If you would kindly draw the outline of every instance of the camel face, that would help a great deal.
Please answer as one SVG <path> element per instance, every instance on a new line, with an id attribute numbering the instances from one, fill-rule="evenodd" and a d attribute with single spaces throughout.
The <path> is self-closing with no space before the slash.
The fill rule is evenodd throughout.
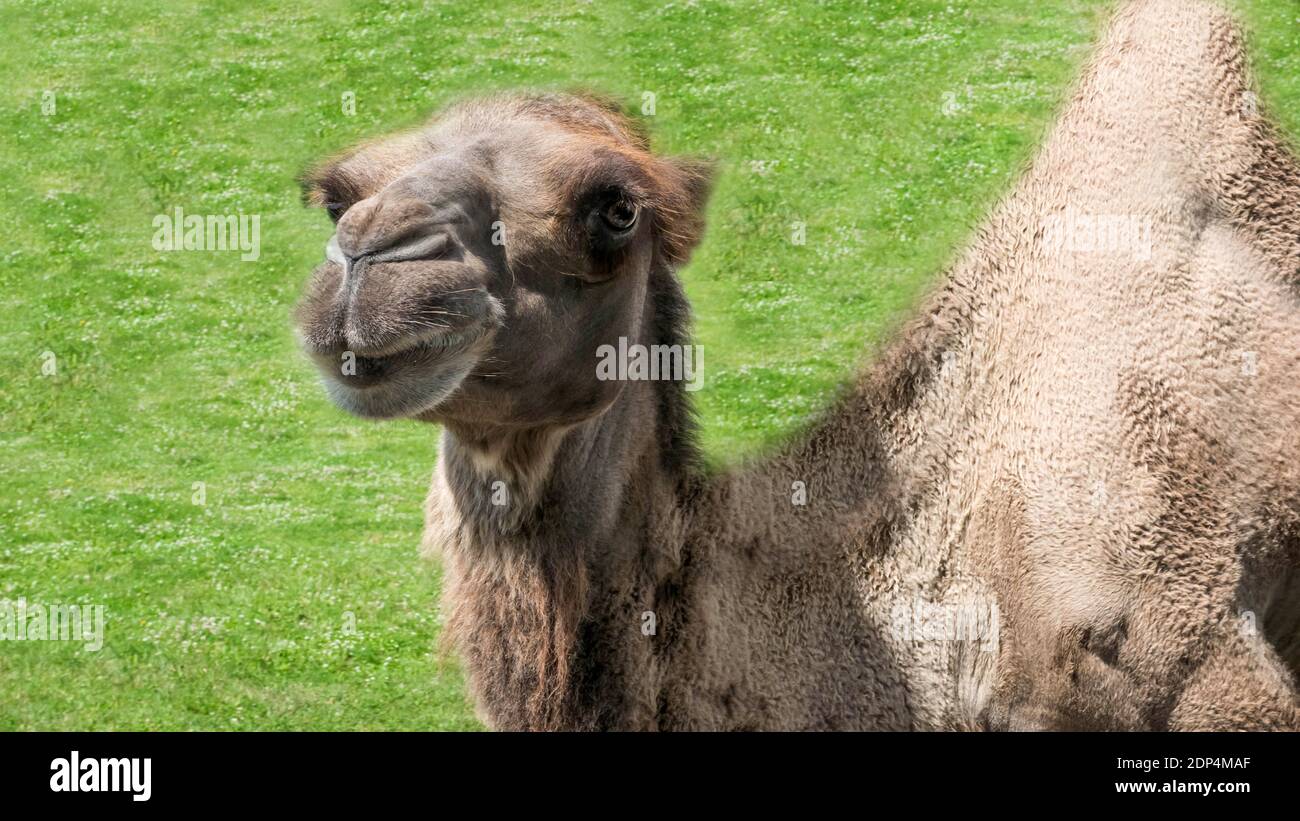
<path id="1" fill-rule="evenodd" d="M 642 337 L 652 271 L 683 260 L 698 237 L 703 187 L 698 167 L 651 156 L 644 135 L 610 105 L 583 97 L 547 95 L 497 98 L 456 106 L 422 129 L 361 146 L 309 173 L 304 183 L 308 202 L 325 207 L 337 225 L 323 261 L 311 275 L 296 318 L 304 347 L 321 370 L 329 397 L 344 409 L 367 418 L 411 417 L 483 427 L 574 423 L 602 412 L 617 398 L 622 383 L 597 379 L 597 348 Z"/>

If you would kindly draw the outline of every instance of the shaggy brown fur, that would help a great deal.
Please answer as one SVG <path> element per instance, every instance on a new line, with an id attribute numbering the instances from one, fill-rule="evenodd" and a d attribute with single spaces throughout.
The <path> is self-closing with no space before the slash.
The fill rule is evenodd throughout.
<path id="1" fill-rule="evenodd" d="M 308 196 L 341 217 L 331 260 L 316 271 L 300 310 L 301 333 L 339 404 L 365 416 L 412 416 L 444 424 L 443 445 L 428 504 L 426 546 L 445 562 L 449 636 L 464 657 L 480 714 L 492 727 L 546 729 L 974 728 L 1295 729 L 1300 636 L 1300 172 L 1280 139 L 1256 110 L 1237 30 L 1216 7 L 1188 0 L 1144 0 L 1121 10 L 1041 153 L 912 322 L 807 435 L 764 464 L 712 477 L 699 466 L 688 395 L 680 382 L 597 381 L 594 350 L 602 343 L 684 344 L 688 309 L 674 272 L 699 238 L 706 183 L 699 165 L 653 157 L 643 133 L 611 106 L 583 96 L 514 96 L 463 104 L 419 131 L 361 148 L 311 176 Z M 601 220 L 634 207 L 640 218 L 623 233 Z M 350 352 L 357 372 L 338 372 Z"/>

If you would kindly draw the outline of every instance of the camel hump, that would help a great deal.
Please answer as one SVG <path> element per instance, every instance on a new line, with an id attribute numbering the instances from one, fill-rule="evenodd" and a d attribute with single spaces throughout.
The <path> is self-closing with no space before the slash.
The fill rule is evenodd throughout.
<path id="1" fill-rule="evenodd" d="M 1181 224 L 1187 237 L 1196 237 L 1207 219 L 1217 215 L 1256 234 L 1259 248 L 1271 256 L 1290 281 L 1300 281 L 1300 245 L 1294 238 L 1300 220 L 1300 171 L 1287 142 L 1268 118 L 1254 89 L 1242 33 L 1233 17 L 1218 4 L 1196 0 L 1134 0 L 1118 10 L 1033 163 L 1013 192 L 1007 212 L 1012 229 L 1043 219 L 1069 223 L 1079 214 L 1118 215 Z"/>
<path id="2" fill-rule="evenodd" d="M 1200 0 L 1134 0 L 1117 11 L 1090 71 L 1100 90 L 1118 92 L 1130 104 L 1148 113 L 1164 113 L 1169 106 L 1187 107 L 1199 114 L 1212 118 L 1242 113 L 1241 98 L 1250 88 L 1244 37 L 1234 17 L 1219 4 Z"/>
<path id="3" fill-rule="evenodd" d="M 1137 0 L 1118 10 L 1036 161 L 1033 176 L 1074 197 L 1116 207 L 1128 206 L 1124 198 L 1198 189 L 1208 195 L 1222 177 L 1248 167 L 1257 153 L 1259 110 L 1251 84 L 1240 31 L 1231 16 L 1216 4 L 1194 0 Z"/>

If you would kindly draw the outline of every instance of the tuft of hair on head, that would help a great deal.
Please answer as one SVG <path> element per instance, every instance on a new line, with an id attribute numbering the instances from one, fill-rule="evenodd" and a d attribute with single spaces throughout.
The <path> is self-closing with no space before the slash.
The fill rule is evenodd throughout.
<path id="1" fill-rule="evenodd" d="M 644 119 L 632 114 L 615 96 L 580 88 L 562 92 L 542 92 L 526 94 L 517 98 L 521 113 L 550 120 L 577 131 L 602 135 L 630 148 L 633 154 L 643 155 L 642 161 L 653 179 L 651 194 L 656 230 L 662 241 L 662 251 L 665 261 L 674 268 L 684 265 L 702 238 L 705 226 L 705 210 L 712 188 L 716 165 L 712 160 L 684 157 L 660 157 L 653 154 L 649 129 Z"/>
<path id="2" fill-rule="evenodd" d="M 589 89 L 580 88 L 562 92 L 541 92 L 525 95 L 520 100 L 523 110 L 527 113 L 561 123 L 578 131 L 602 132 L 645 152 L 650 152 L 649 131 L 644 121 L 629 113 L 616 97 Z"/>

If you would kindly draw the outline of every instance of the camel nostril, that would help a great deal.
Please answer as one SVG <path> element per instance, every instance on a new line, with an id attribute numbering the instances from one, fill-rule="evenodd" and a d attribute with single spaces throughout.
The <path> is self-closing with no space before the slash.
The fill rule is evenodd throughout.
<path id="1" fill-rule="evenodd" d="M 371 257 L 364 255 L 353 257 L 346 257 L 343 266 L 343 275 L 340 282 L 340 292 L 348 315 L 355 313 L 355 305 L 358 293 Z"/>
<path id="2" fill-rule="evenodd" d="M 445 256 L 452 246 L 451 236 L 445 231 L 426 227 L 422 230 L 412 231 L 390 238 L 383 244 L 375 243 L 375 248 L 364 254 L 377 262 L 397 262 L 436 259 Z"/>
<path id="3" fill-rule="evenodd" d="M 364 256 L 372 256 L 378 261 L 398 261 L 428 258 L 441 254 L 451 241 L 447 228 L 456 220 L 438 212 L 427 202 L 410 196 L 381 194 L 357 203 L 339 221 L 333 242 L 340 264 Z"/>
<path id="4" fill-rule="evenodd" d="M 326 259 L 343 267 L 346 280 L 362 259 L 377 262 L 404 262 L 422 260 L 430 261 L 450 257 L 455 244 L 447 231 L 433 229 L 421 232 L 406 233 L 400 236 L 372 240 L 360 245 L 341 242 L 337 233 L 327 242 L 325 250 Z"/>

